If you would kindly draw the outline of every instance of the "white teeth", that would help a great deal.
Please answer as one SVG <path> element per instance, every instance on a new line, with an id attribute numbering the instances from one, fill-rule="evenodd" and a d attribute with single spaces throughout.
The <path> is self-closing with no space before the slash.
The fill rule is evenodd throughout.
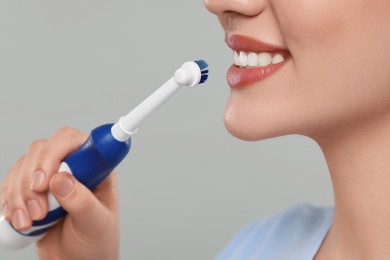
<path id="1" fill-rule="evenodd" d="M 271 64 L 272 62 L 272 58 L 271 54 L 267 53 L 260 53 L 258 56 L 258 62 L 259 66 L 267 66 Z"/>
<path id="2" fill-rule="evenodd" d="M 258 64 L 258 55 L 255 53 L 252 52 L 247 55 L 247 60 L 248 66 L 253 67 L 257 66 Z"/>
<path id="3" fill-rule="evenodd" d="M 247 62 L 247 54 L 246 56 L 245 52 L 241 51 L 239 54 L 239 66 L 240 66 L 244 67 L 248 65 Z"/>
<path id="4" fill-rule="evenodd" d="M 279 54 L 278 54 L 274 56 L 272 60 L 273 65 L 274 64 L 277 64 L 284 61 L 285 60 L 283 56 Z"/>
<path id="5" fill-rule="evenodd" d="M 237 52 L 235 50 L 234 52 L 234 63 L 236 66 L 240 66 L 239 60 L 239 56 Z"/>
<path id="6" fill-rule="evenodd" d="M 272 54 L 266 52 L 258 53 L 251 52 L 246 54 L 243 50 L 239 52 L 235 51 L 233 53 L 234 59 L 234 63 L 236 66 L 243 67 L 255 67 L 260 66 L 262 67 L 280 63 L 284 61 L 286 59 L 280 54 L 275 54 L 273 57 Z"/>

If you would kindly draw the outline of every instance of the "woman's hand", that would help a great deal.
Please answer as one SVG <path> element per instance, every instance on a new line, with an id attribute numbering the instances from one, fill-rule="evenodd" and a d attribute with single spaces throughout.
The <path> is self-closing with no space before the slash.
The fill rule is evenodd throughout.
<path id="1" fill-rule="evenodd" d="M 61 206 L 68 212 L 67 216 L 49 230 L 46 236 L 37 243 L 37 250 L 40 258 L 53 260 L 58 259 L 119 259 L 119 232 L 118 199 L 116 173 L 112 174 L 91 192 L 71 175 L 67 173 L 57 173 L 60 164 L 66 156 L 79 147 L 87 139 L 88 135 L 70 128 L 63 128 L 49 139 L 36 141 L 31 145 L 26 155 L 21 157 L 9 172 L 2 186 L 1 204 L 3 213 L 7 220 L 11 222 L 15 229 L 22 231 L 30 228 L 33 220 L 42 220 L 48 212 L 47 197 L 47 190 L 51 191 Z"/>

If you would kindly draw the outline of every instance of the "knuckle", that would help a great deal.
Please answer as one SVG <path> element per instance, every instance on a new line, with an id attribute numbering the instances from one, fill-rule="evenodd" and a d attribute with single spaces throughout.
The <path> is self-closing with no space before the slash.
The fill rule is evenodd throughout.
<path id="1" fill-rule="evenodd" d="M 84 138 L 85 134 L 84 133 L 73 128 L 67 127 L 62 127 L 64 128 L 60 128 L 54 136 L 54 138 L 57 138 L 66 139 L 70 142 L 79 144 Z"/>
<path id="2" fill-rule="evenodd" d="M 59 129 L 55 135 L 56 136 L 67 137 L 71 137 L 71 138 L 77 135 L 78 131 L 73 128 L 69 127 L 63 127 Z"/>
<path id="3" fill-rule="evenodd" d="M 29 148 L 28 152 L 29 154 L 33 154 L 38 152 L 43 148 L 46 143 L 46 140 L 37 140 L 33 142 L 32 142 Z"/>
<path id="4" fill-rule="evenodd" d="M 24 155 L 22 156 L 20 156 L 15 163 L 15 164 L 10 167 L 7 172 L 6 181 L 7 182 L 9 178 L 9 176 L 12 176 L 18 168 L 20 168 L 23 164 L 25 160 L 26 156 Z"/>
<path id="5" fill-rule="evenodd" d="M 41 151 L 43 152 L 40 152 L 38 160 L 38 164 L 40 167 L 41 168 L 45 166 L 46 165 L 50 165 L 54 163 L 58 163 L 59 161 L 59 159 L 57 159 L 52 156 L 46 151 Z"/>
<path id="6" fill-rule="evenodd" d="M 13 171 L 14 172 L 16 165 L 13 165 L 8 169 L 5 181 L 7 181 L 10 175 L 12 175 Z"/>
<path id="7" fill-rule="evenodd" d="M 23 163 L 26 157 L 26 155 L 23 155 L 19 157 L 16 162 L 15 166 L 10 169 L 14 169 L 12 168 L 16 167 L 16 165 L 19 165 Z"/>

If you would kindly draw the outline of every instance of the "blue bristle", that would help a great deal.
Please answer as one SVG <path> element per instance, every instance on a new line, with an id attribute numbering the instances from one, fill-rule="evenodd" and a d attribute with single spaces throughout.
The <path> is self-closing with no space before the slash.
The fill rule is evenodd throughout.
<path id="1" fill-rule="evenodd" d="M 208 77 L 208 74 L 202 74 L 199 84 L 201 84 L 207 81 Z"/>
<path id="2" fill-rule="evenodd" d="M 202 60 L 198 60 L 194 61 L 199 67 L 202 72 L 203 70 L 208 68 L 208 65 L 206 61 Z"/>

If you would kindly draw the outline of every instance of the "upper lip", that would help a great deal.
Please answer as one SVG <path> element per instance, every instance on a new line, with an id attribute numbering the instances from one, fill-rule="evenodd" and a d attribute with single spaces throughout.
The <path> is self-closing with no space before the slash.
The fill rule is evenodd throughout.
<path id="1" fill-rule="evenodd" d="M 258 53 L 265 52 L 285 52 L 289 51 L 287 49 L 280 46 L 275 45 L 267 43 L 261 41 L 247 36 L 239 35 L 226 35 L 225 37 L 225 41 L 228 46 L 233 50 L 237 51 L 252 52 Z"/>

